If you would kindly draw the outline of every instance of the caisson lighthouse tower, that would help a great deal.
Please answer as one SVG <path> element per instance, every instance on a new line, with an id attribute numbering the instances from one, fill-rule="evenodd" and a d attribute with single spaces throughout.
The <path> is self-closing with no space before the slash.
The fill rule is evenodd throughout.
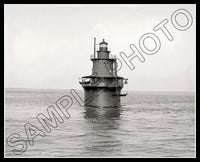
<path id="1" fill-rule="evenodd" d="M 96 39 L 94 39 L 94 53 L 91 57 L 91 61 L 93 62 L 92 74 L 88 76 L 83 76 L 80 81 L 79 83 L 81 84 L 84 89 L 84 102 L 85 106 L 98 107 L 120 107 L 120 97 L 125 95 L 126 97 L 127 93 L 123 94 L 121 94 L 121 90 L 124 86 L 124 84 L 127 84 L 127 79 L 122 78 L 124 77 L 119 77 L 117 74 L 117 61 L 116 56 L 111 55 L 109 50 L 108 49 L 107 44 L 104 39 L 96 48 Z M 96 50 L 97 47 L 97 52 Z"/>

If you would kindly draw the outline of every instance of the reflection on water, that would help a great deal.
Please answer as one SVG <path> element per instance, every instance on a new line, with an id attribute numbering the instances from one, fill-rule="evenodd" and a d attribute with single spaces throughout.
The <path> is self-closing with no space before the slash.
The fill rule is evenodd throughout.
<path id="1" fill-rule="evenodd" d="M 119 119 L 120 117 L 120 108 L 100 108 L 96 107 L 98 108 L 94 107 L 85 107 L 85 113 L 84 111 L 85 116 L 83 116 L 87 119 L 90 118 L 103 119 L 101 118 L 110 119 Z"/>
<path id="2" fill-rule="evenodd" d="M 87 129 L 84 130 L 87 132 L 85 132 L 88 136 L 87 140 L 85 140 L 85 151 L 88 152 L 88 151 L 93 152 L 94 155 L 99 156 L 111 156 L 110 153 L 114 154 L 116 152 L 121 151 L 122 141 L 117 138 L 116 134 L 120 126 L 120 108 L 101 108 L 89 107 L 85 107 L 84 117 L 86 121 Z"/>

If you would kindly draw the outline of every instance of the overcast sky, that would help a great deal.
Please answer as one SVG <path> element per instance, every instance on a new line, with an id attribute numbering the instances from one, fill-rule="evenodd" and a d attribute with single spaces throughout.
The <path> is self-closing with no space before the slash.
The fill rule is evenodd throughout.
<path id="1" fill-rule="evenodd" d="M 98 44 L 104 38 L 111 49 L 111 53 L 119 57 L 119 53 L 123 51 L 129 56 L 132 52 L 130 48 L 130 44 L 134 44 L 139 48 L 139 40 L 142 35 L 150 32 L 156 34 L 161 42 L 161 48 L 156 54 L 152 55 L 142 54 L 145 58 L 145 62 L 140 62 L 136 57 L 133 61 L 135 69 L 131 71 L 123 61 L 123 66 L 118 75 L 128 78 L 128 89 L 135 91 L 195 91 L 196 59 L 196 5 L 5 5 L 5 54 L 5 87 L 10 88 L 33 88 L 56 89 L 82 89 L 81 85 L 78 83 L 80 76 L 91 75 L 92 63 L 89 56 L 93 54 L 93 38 L 96 37 Z M 171 24 L 171 16 L 176 9 L 184 8 L 190 12 L 193 18 L 193 23 L 191 27 L 183 32 L 178 30 Z M 161 31 L 153 31 L 153 28 L 164 19 L 168 19 L 169 23 L 165 25 L 175 39 L 170 42 Z M 179 15 L 179 20 L 184 24 L 188 20 L 183 16 Z M 151 46 L 151 42 L 149 42 L 149 47 Z"/>

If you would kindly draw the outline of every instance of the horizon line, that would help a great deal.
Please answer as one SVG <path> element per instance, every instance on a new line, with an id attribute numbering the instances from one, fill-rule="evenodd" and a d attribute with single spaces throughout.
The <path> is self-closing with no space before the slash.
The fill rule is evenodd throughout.
<path id="1" fill-rule="evenodd" d="M 65 88 L 18 88 L 8 87 L 4 87 L 4 90 L 9 89 L 19 89 L 34 90 L 71 90 L 69 88 L 63 89 Z M 168 90 L 170 91 L 162 90 L 153 91 L 151 90 L 152 91 L 146 90 L 129 90 L 127 91 L 140 92 L 175 92 L 190 93 L 194 93 L 197 91 L 182 91 Z M 80 90 L 85 91 L 82 89 L 77 89 L 75 90 Z"/>

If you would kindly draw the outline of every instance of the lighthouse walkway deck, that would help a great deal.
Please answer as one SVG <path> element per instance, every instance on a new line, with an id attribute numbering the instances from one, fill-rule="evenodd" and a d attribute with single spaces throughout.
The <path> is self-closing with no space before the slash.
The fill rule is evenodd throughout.
<path id="1" fill-rule="evenodd" d="M 82 84 L 83 87 L 108 87 L 112 88 L 113 86 L 113 88 L 117 87 L 120 88 L 121 86 L 121 89 L 124 85 L 124 78 L 122 77 L 98 77 L 88 76 L 84 76 L 86 77 L 82 77 L 82 80 L 78 83 Z"/>

